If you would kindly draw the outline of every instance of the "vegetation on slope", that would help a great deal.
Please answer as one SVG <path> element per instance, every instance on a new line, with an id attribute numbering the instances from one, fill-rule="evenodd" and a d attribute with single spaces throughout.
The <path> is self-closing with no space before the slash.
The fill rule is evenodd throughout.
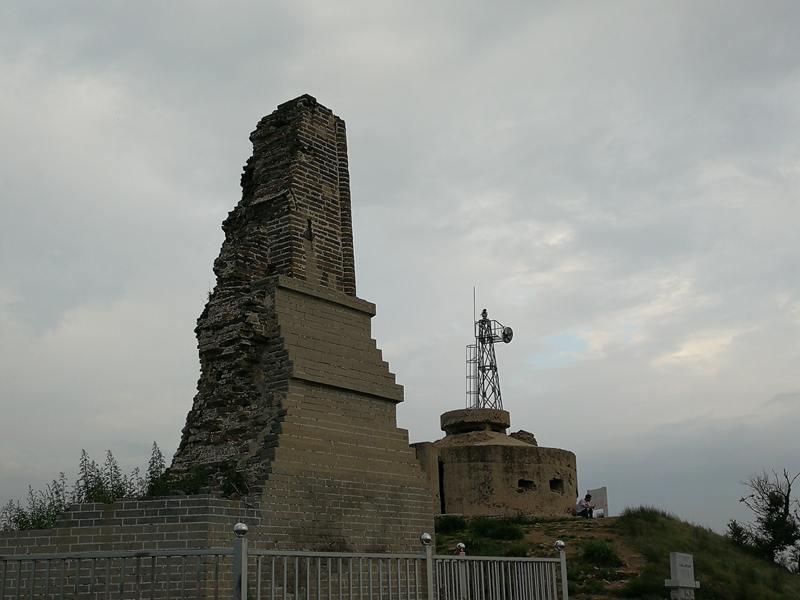
<path id="1" fill-rule="evenodd" d="M 800 597 L 800 577 L 750 553 L 710 530 L 684 522 L 658 509 L 644 507 L 625 511 L 621 517 L 591 520 L 571 518 L 547 519 L 498 519 L 488 526 L 489 519 L 466 520 L 459 517 L 441 517 L 437 523 L 437 552 L 449 555 L 457 542 L 465 543 L 469 555 L 534 556 L 555 556 L 554 541 L 559 538 L 567 543 L 568 573 L 571 597 L 599 599 L 605 598 L 660 599 L 665 597 L 664 580 L 669 578 L 669 554 L 672 550 L 694 554 L 696 578 L 702 583 L 696 598 L 733 600 L 739 598 L 771 600 L 795 600 Z"/>

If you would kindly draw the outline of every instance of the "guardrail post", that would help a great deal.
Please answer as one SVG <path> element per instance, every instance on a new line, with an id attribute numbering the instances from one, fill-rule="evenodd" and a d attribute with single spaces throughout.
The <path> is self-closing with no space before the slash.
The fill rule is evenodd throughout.
<path id="1" fill-rule="evenodd" d="M 233 600 L 247 600 L 247 587 L 248 545 L 246 536 L 248 528 L 246 524 L 240 522 L 235 524 L 233 530 L 236 537 L 234 541 L 233 554 L 233 564 L 234 568 L 233 575 Z"/>
<path id="2" fill-rule="evenodd" d="M 433 574 L 434 570 L 433 559 L 432 536 L 426 532 L 421 534 L 420 540 L 425 550 L 426 576 L 427 592 L 427 600 L 435 600 L 434 591 L 434 585 Z"/>
<path id="3" fill-rule="evenodd" d="M 568 600 L 568 581 L 567 576 L 566 555 L 565 550 L 566 544 L 561 540 L 557 540 L 554 545 L 559 552 L 560 560 L 560 570 L 562 589 L 562 600 Z"/>

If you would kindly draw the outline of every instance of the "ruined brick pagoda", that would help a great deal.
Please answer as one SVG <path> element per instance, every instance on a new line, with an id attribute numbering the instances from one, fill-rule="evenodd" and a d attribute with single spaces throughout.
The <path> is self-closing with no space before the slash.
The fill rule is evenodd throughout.
<path id="1" fill-rule="evenodd" d="M 226 237 L 214 266 L 217 282 L 196 327 L 201 368 L 198 390 L 170 470 L 173 481 L 181 482 L 201 474 L 206 492 L 243 497 L 260 507 L 262 518 L 259 534 L 280 546 L 305 549 L 404 550 L 416 548 L 419 532 L 432 530 L 431 495 L 405 430 L 396 428 L 396 406 L 404 396 L 370 334 L 376 306 L 356 296 L 347 151 L 344 121 L 306 94 L 284 104 L 260 122 L 250 138 L 254 149 L 242 176 L 242 199 L 222 225 Z"/>

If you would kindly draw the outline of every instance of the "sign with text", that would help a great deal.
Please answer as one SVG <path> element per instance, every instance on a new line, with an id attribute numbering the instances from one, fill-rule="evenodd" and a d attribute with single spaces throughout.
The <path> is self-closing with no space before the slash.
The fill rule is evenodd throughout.
<path id="1" fill-rule="evenodd" d="M 671 600 L 692 600 L 696 597 L 694 590 L 700 587 L 699 582 L 695 580 L 694 575 L 693 554 L 673 552 L 670 555 L 670 579 L 665 580 L 665 587 L 671 589 L 670 596 Z"/>

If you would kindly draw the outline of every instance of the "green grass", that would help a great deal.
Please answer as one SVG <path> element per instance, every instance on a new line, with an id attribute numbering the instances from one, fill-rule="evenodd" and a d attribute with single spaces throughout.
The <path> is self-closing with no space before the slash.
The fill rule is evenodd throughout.
<path id="1" fill-rule="evenodd" d="M 469 523 L 468 528 L 473 537 L 478 538 L 488 538 L 494 540 L 521 540 L 524 536 L 523 527 L 514 520 L 508 519 L 474 518 Z"/>
<path id="2" fill-rule="evenodd" d="M 587 540 L 582 545 L 580 557 L 583 561 L 599 567 L 619 567 L 624 564 L 614 547 L 608 542 L 604 540 Z"/>
<path id="3" fill-rule="evenodd" d="M 437 518 L 435 526 L 437 533 L 446 535 L 461 532 L 466 528 L 466 521 L 463 516 L 451 515 L 445 515 Z"/>
<path id="4" fill-rule="evenodd" d="M 530 520 L 517 518 L 507 519 L 465 518 L 446 516 L 437 520 L 436 535 L 438 554 L 450 554 L 458 541 L 465 543 L 468 556 L 554 556 L 554 551 L 550 545 L 528 543 L 524 535 L 533 530 L 545 533 L 548 539 L 562 538 L 568 545 L 568 575 L 571 598 L 578 600 L 593 598 L 664 599 L 667 595 L 663 583 L 669 576 L 669 553 L 673 551 L 693 553 L 696 577 L 702 584 L 696 595 L 699 600 L 723 599 L 800 600 L 800 575 L 794 575 L 747 552 L 710 530 L 687 523 L 660 509 L 649 507 L 626 510 L 618 519 L 595 523 L 581 519 L 559 518 Z M 634 552 L 640 554 L 646 562 L 640 569 L 624 564 L 623 557 L 630 556 Z"/>
<path id="5" fill-rule="evenodd" d="M 497 519 L 480 517 L 467 520 L 459 516 L 446 515 L 438 518 L 436 522 L 436 530 L 437 552 L 441 554 L 448 554 L 452 552 L 456 544 L 460 542 L 465 543 L 468 555 L 479 556 L 527 556 L 529 545 L 521 541 L 525 533 L 525 526 L 530 527 L 532 521 L 522 518 Z"/>
<path id="6" fill-rule="evenodd" d="M 800 599 L 800 577 L 792 575 L 780 568 L 754 556 L 733 545 L 730 541 L 708 529 L 686 523 L 663 511 L 650 507 L 642 507 L 637 509 L 627 510 L 617 520 L 616 527 L 620 536 L 647 559 L 647 564 L 637 578 L 629 582 L 621 596 L 629 598 L 662 598 L 664 593 L 663 580 L 669 577 L 669 552 L 693 553 L 696 577 L 702 584 L 697 598 L 708 599 L 733 600 L 740 598 L 767 600 Z"/>

